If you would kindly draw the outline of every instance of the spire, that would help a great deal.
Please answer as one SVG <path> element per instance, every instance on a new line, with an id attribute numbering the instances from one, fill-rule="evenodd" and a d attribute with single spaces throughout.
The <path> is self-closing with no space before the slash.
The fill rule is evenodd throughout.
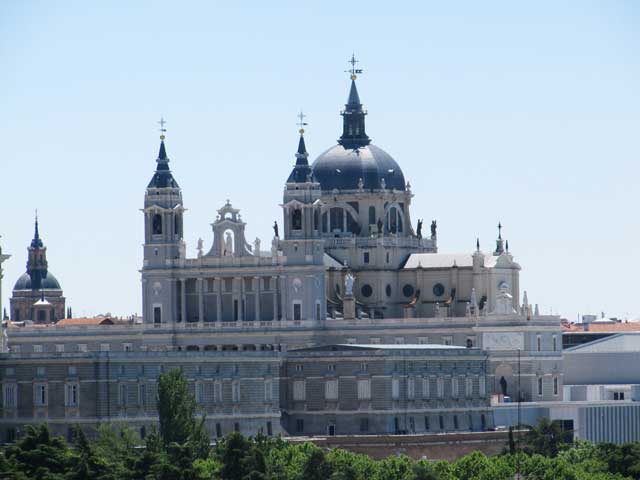
<path id="1" fill-rule="evenodd" d="M 502 227 L 501 222 L 499 222 L 498 227 L 498 238 L 496 241 L 496 249 L 494 252 L 494 256 L 498 256 L 505 252 L 504 246 L 504 242 L 502 238 L 501 233 Z"/>
<path id="2" fill-rule="evenodd" d="M 305 114 L 301 111 L 298 115 L 299 120 L 297 124 L 300 127 L 298 131 L 300 136 L 299 139 L 297 151 L 295 155 L 296 159 L 295 165 L 286 183 L 304 183 L 312 181 L 312 171 L 308 162 L 308 153 L 306 149 L 306 145 L 304 139 L 304 135 L 305 131 L 303 127 L 309 124 L 304 122 Z"/>
<path id="3" fill-rule="evenodd" d="M 36 248 L 41 248 L 43 247 L 43 243 L 39 236 L 38 220 L 37 211 L 36 209 L 35 220 L 35 226 L 34 237 L 31 243 L 31 247 Z"/>
<path id="4" fill-rule="evenodd" d="M 159 131 L 161 132 L 160 139 L 161 141 L 158 156 L 156 160 L 157 164 L 155 173 L 150 182 L 147 188 L 179 188 L 179 186 L 172 175 L 168 163 L 170 162 L 166 152 L 165 141 L 164 143 L 166 130 L 165 125 L 167 122 L 162 118 L 157 122 L 161 125 Z"/>
<path id="5" fill-rule="evenodd" d="M 351 85 L 348 99 L 344 109 L 341 113 L 343 120 L 343 132 L 338 142 L 346 149 L 355 149 L 369 145 L 370 140 L 365 131 L 365 117 L 368 113 L 363 110 L 356 84 L 357 75 L 364 71 L 354 67 L 358 62 L 353 54 L 350 60 L 351 68 L 346 72 L 350 73 Z"/>
<path id="6" fill-rule="evenodd" d="M 479 237 L 477 237 L 476 244 L 476 251 L 480 252 L 480 244 Z"/>

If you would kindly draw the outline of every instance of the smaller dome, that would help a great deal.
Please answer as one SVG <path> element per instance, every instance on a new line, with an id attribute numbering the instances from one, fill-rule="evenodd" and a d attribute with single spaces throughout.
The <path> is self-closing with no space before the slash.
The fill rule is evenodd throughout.
<path id="1" fill-rule="evenodd" d="M 61 287 L 58 281 L 52 273 L 47 272 L 47 276 L 43 278 L 41 288 L 47 290 L 61 290 Z M 30 275 L 28 273 L 24 273 L 24 274 L 20 276 L 15 285 L 13 290 L 32 290 L 32 283 Z"/>

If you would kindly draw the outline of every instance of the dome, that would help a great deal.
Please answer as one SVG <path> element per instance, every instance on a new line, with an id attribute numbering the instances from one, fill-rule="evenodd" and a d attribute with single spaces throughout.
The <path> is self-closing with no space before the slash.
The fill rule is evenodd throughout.
<path id="1" fill-rule="evenodd" d="M 42 280 L 41 288 L 47 290 L 61 290 L 61 286 L 55 276 L 48 271 L 46 275 Z M 30 275 L 28 273 L 24 273 L 24 274 L 20 276 L 15 285 L 13 290 L 32 290 L 32 283 Z"/>
<path id="2" fill-rule="evenodd" d="M 337 145 L 324 152 L 313 162 L 312 169 L 314 177 L 321 185 L 322 190 L 355 190 L 359 188 L 358 183 L 361 178 L 364 183 L 363 189 L 380 189 L 383 178 L 387 189 L 405 190 L 405 182 L 403 173 L 396 161 L 386 152 L 377 146 L 370 144 L 356 149 L 346 149 L 341 145 Z"/>

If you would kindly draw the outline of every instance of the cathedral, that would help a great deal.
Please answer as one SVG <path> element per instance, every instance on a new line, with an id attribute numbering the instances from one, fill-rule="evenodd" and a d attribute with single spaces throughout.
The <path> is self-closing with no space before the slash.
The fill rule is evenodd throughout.
<path id="1" fill-rule="evenodd" d="M 410 214 L 414 192 L 396 159 L 372 142 L 366 132 L 366 115 L 357 88 L 357 70 L 352 68 L 340 139 L 310 163 L 301 127 L 292 168 L 284 183 L 281 221 L 274 224 L 270 243 L 245 238 L 245 220 L 230 200 L 222 203 L 211 223 L 211 238 L 198 241 L 196 258 L 188 257 L 184 237 L 187 220 L 177 173 L 188 165 L 171 170 L 163 128 L 155 170 L 144 192 L 143 212 L 142 323 L 64 324 L 64 299 L 61 287 L 47 267 L 46 252 L 36 227 L 25 274 L 17 280 L 11 300 L 11 319 L 4 324 L 1 380 L 3 405 L 0 433 L 9 442 L 28 423 L 46 420 L 62 433 L 80 419 L 87 427 L 106 421 L 123 421 L 144 434 L 157 418 L 154 393 L 158 374 L 176 366 L 185 372 L 212 439 L 231 431 L 314 435 L 481 431 L 493 427 L 492 405 L 514 398 L 529 402 L 562 400 L 561 324 L 557 316 L 542 315 L 529 304 L 526 292 L 520 297 L 519 266 L 498 229 L 495 248 L 461 253 L 440 253 L 436 220 L 426 226 Z"/>

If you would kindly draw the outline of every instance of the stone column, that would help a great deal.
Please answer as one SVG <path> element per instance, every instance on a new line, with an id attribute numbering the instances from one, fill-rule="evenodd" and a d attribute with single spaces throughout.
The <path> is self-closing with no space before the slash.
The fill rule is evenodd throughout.
<path id="1" fill-rule="evenodd" d="M 273 290 L 273 319 L 274 321 L 279 319 L 278 316 L 277 294 L 277 285 L 278 277 L 274 276 L 270 278 L 272 278 Z"/>
<path id="2" fill-rule="evenodd" d="M 217 278 L 213 280 L 216 285 L 217 283 L 217 290 L 216 288 L 217 293 L 216 298 L 216 309 L 217 321 L 220 322 L 222 321 L 222 278 Z"/>
<path id="3" fill-rule="evenodd" d="M 203 288 L 204 282 L 202 278 L 198 278 L 197 281 L 198 303 L 198 322 L 203 324 L 204 320 L 204 301 Z"/>
<path id="4" fill-rule="evenodd" d="M 180 284 L 181 306 L 181 320 L 184 324 L 187 320 L 187 316 L 186 299 L 186 279 L 180 279 Z"/>
<path id="5" fill-rule="evenodd" d="M 286 291 L 286 277 L 282 276 L 280 276 L 281 303 L 281 318 L 282 320 L 286 320 L 288 316 L 287 314 Z"/>
<path id="6" fill-rule="evenodd" d="M 242 277 L 235 277 L 234 279 L 237 286 L 238 310 L 238 321 L 244 321 L 244 305 L 245 301 L 244 294 L 244 282 Z"/>
<path id="7" fill-rule="evenodd" d="M 255 321 L 260 321 L 261 318 L 260 313 L 260 277 L 255 276 L 257 277 L 254 277 L 254 282 L 255 308 L 254 306 L 255 314 Z"/>

